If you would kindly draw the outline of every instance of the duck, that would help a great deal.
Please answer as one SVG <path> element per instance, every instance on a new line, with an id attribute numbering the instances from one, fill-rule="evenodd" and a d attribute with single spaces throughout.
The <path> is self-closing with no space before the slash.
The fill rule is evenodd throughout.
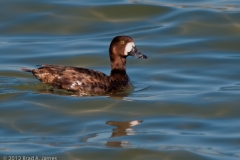
<path id="1" fill-rule="evenodd" d="M 30 72 L 41 82 L 50 85 L 56 89 L 62 89 L 76 93 L 80 95 L 97 95 L 112 94 L 122 92 L 128 89 L 132 85 L 129 77 L 126 72 L 126 62 L 127 62 L 126 58 L 129 56 L 133 56 L 137 58 L 143 59 L 147 59 L 147 56 L 143 54 L 137 49 L 133 40 L 130 36 L 117 36 L 112 39 L 109 49 L 109 54 L 111 65 L 111 71 L 109 76 L 99 71 L 94 70 L 86 68 L 76 67 L 72 66 L 54 65 L 40 65 L 39 68 L 34 69 L 20 68 L 26 72 Z"/>

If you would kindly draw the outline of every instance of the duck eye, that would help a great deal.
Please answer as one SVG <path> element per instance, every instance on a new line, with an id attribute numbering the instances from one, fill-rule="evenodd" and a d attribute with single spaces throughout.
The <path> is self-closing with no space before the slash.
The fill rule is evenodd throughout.
<path id="1" fill-rule="evenodd" d="M 124 44 L 126 42 L 122 41 L 121 40 L 121 44 Z"/>

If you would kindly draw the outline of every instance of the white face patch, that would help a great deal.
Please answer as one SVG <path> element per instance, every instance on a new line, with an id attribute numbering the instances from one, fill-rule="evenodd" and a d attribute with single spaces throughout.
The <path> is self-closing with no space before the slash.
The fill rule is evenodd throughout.
<path id="1" fill-rule="evenodd" d="M 128 53 L 129 52 L 132 50 L 133 46 L 135 46 L 134 42 L 130 42 L 128 43 L 127 43 L 125 48 L 124 55 L 126 55 L 127 57 Z"/>

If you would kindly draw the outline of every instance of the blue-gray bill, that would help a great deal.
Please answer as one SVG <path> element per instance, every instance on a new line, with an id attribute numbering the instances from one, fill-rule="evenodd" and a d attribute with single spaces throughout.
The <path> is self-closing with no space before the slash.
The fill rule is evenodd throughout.
<path id="1" fill-rule="evenodd" d="M 135 47 L 134 46 L 130 52 L 128 52 L 129 57 L 130 56 L 133 56 L 137 58 L 147 59 L 147 56 L 138 51 L 139 50 Z"/>

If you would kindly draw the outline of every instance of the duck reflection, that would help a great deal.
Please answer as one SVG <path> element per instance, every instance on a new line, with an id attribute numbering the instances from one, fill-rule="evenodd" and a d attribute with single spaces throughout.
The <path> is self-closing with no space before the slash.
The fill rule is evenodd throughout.
<path id="1" fill-rule="evenodd" d="M 131 127 L 138 125 L 142 123 L 142 121 L 136 120 L 132 121 L 121 122 L 115 121 L 107 121 L 106 124 L 117 127 L 112 130 L 112 134 L 110 138 L 112 138 L 122 136 L 135 135 L 135 132 L 133 128 Z M 119 147 L 124 148 L 130 145 L 130 142 L 126 141 L 108 141 L 106 144 L 106 146 L 113 147 Z"/>
<path id="2" fill-rule="evenodd" d="M 111 138 L 116 137 L 130 135 L 134 135 L 135 133 L 135 131 L 131 128 L 134 126 L 138 125 L 142 123 L 142 121 L 136 120 L 132 121 L 121 122 L 115 121 L 107 121 L 106 124 L 117 127 L 115 128 L 114 128 L 112 133 Z"/>

